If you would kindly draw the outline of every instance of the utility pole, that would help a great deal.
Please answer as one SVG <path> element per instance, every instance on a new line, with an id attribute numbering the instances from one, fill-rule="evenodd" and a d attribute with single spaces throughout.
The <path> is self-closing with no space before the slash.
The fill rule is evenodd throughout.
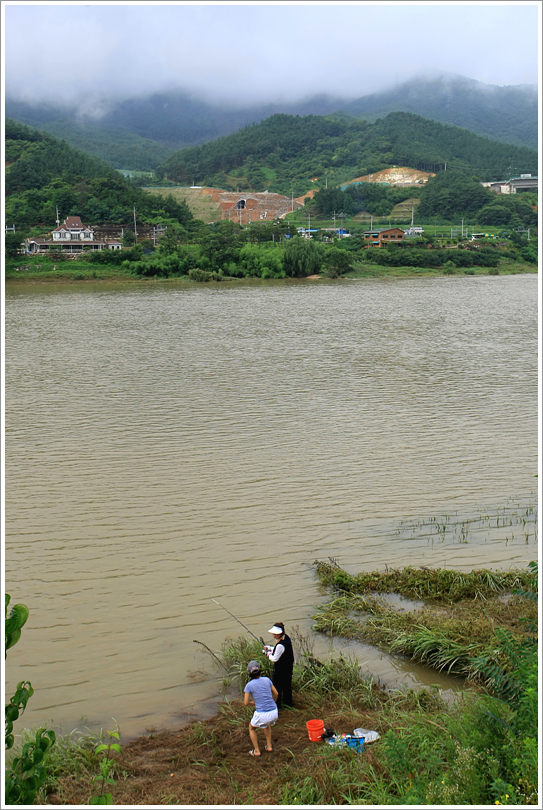
<path id="1" fill-rule="evenodd" d="M 291 212 L 295 211 L 294 210 L 293 197 L 293 190 L 291 190 L 291 196 L 292 200 L 291 205 Z"/>
<path id="2" fill-rule="evenodd" d="M 308 216 L 308 236 L 309 240 L 311 238 L 310 227 L 310 213 Z"/>
<path id="3" fill-rule="evenodd" d="M 57 228 L 60 225 L 58 209 L 58 206 L 56 206 L 56 218 Z"/>
<path id="4" fill-rule="evenodd" d="M 135 244 L 137 244 L 137 235 L 136 216 L 136 212 L 135 205 L 133 210 L 134 222 L 134 228 Z"/>
<path id="5" fill-rule="evenodd" d="M 344 214 L 342 211 L 339 215 L 341 219 L 341 225 L 340 234 L 340 238 L 342 238 L 343 234 L 343 222 Z"/>

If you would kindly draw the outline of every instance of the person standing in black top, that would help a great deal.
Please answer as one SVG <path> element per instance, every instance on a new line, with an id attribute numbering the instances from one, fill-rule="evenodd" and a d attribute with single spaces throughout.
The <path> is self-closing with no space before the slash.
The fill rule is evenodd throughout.
<path id="1" fill-rule="evenodd" d="M 292 678 L 294 659 L 292 644 L 291 639 L 285 633 L 284 623 L 278 622 L 268 631 L 274 638 L 275 642 L 275 646 L 266 645 L 264 651 L 273 665 L 272 682 L 278 693 L 277 708 L 292 707 Z"/>

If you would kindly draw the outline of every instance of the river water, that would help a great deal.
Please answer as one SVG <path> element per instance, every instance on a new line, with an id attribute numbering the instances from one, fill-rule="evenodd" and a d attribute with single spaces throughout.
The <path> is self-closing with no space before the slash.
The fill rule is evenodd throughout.
<path id="1" fill-rule="evenodd" d="M 30 608 L 30 620 L 8 658 L 8 690 L 27 677 L 36 689 L 24 719 L 28 727 L 46 722 L 58 729 L 120 725 L 124 738 L 212 712 L 222 678 L 198 640 L 217 652 L 225 638 L 246 634 L 224 607 L 259 637 L 277 620 L 308 634 L 312 615 L 328 597 L 316 581 L 313 560 L 333 557 L 350 572 L 414 565 L 504 569 L 521 566 L 536 558 L 537 438 L 537 279 L 536 275 L 402 280 L 303 281 L 201 285 L 184 283 L 7 286 L 5 305 L 6 364 L 5 535 L 6 591 Z M 375 675 L 391 686 L 436 682 L 448 691 L 456 683 L 361 645 L 345 645 Z M 332 642 L 317 636 L 315 653 L 329 654 Z"/>

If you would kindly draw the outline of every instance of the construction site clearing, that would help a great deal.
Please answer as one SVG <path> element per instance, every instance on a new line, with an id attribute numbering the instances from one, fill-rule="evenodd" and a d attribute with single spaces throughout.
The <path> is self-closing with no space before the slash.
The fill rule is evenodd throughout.
<path id="1" fill-rule="evenodd" d="M 178 200 L 184 200 L 195 217 L 207 222 L 228 220 L 244 226 L 252 222 L 280 220 L 295 210 L 303 207 L 307 198 L 312 199 L 319 189 L 314 187 L 302 195 L 297 197 L 283 195 L 267 191 L 262 192 L 244 191 L 235 192 L 209 187 L 191 186 L 193 187 L 174 187 L 166 191 Z M 348 185 L 367 182 L 382 183 L 398 186 L 409 186 L 425 184 L 433 174 L 404 167 L 395 167 L 375 173 L 356 178 L 340 186 L 344 190 Z M 165 194 L 164 188 L 145 188 L 149 193 Z"/>

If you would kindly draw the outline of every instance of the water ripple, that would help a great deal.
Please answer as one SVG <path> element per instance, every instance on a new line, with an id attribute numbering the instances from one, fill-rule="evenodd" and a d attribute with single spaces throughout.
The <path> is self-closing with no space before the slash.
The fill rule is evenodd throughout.
<path id="1" fill-rule="evenodd" d="M 314 609 L 325 597 L 315 583 L 312 560 L 333 555 L 350 571 L 419 564 L 466 568 L 523 566 L 537 551 L 535 532 L 477 532 L 466 541 L 399 529 L 403 520 L 418 522 L 457 511 L 473 516 L 499 508 L 514 494 L 525 507 L 535 503 L 537 452 L 537 280 L 535 276 L 387 281 L 186 287 L 75 286 L 6 291 L 6 582 L 14 600 L 28 603 L 32 617 L 10 661 L 10 678 L 16 683 L 22 667 L 39 664 L 41 696 L 26 718 L 33 725 L 52 714 L 58 724 L 78 722 L 77 710 L 101 726 L 114 716 L 127 731 L 142 732 L 141 721 L 157 725 L 217 692 L 217 676 L 193 685 L 186 672 L 202 667 L 194 637 L 217 649 L 223 640 L 244 630 L 210 600 L 217 597 L 259 636 L 277 619 L 308 631 Z M 71 685 L 64 706 L 50 691 Z"/>

